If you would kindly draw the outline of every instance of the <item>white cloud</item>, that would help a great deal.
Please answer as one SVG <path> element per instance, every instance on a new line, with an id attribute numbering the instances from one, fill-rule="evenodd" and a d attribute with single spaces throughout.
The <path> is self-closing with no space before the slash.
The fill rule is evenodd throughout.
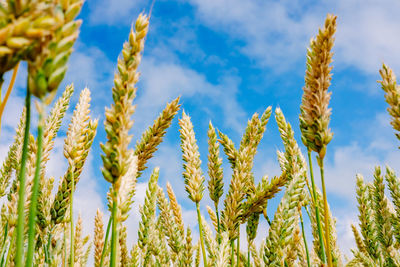
<path id="1" fill-rule="evenodd" d="M 140 0 L 136 1 L 126 0 L 98 0 L 94 1 L 88 1 L 90 13 L 89 19 L 91 23 L 96 24 L 103 24 L 112 25 L 125 24 L 123 25 L 129 24 L 136 18 L 133 14 L 137 13 L 138 9 L 143 6 L 143 3 L 147 3 L 147 1 Z"/>
<path id="2" fill-rule="evenodd" d="M 260 65 L 269 67 L 275 70 L 286 70 L 300 59 L 305 59 L 306 48 L 309 39 L 317 33 L 318 28 L 322 27 L 326 13 L 333 13 L 338 15 L 338 26 L 335 49 L 336 53 L 334 58 L 337 66 L 353 66 L 368 73 L 376 73 L 382 62 L 385 61 L 395 69 L 400 71 L 400 51 L 397 46 L 400 41 L 400 18 L 396 12 L 400 7 L 400 3 L 394 0 L 376 1 L 341 0 L 328 3 L 322 2 L 309 6 L 291 1 L 269 1 L 209 0 L 190 0 L 197 11 L 197 17 L 206 25 L 214 30 L 228 33 L 232 38 L 244 41 L 244 45 L 240 48 L 244 54 L 256 60 Z"/>
<path id="3" fill-rule="evenodd" d="M 208 81 L 206 76 L 192 69 L 183 66 L 178 63 L 160 61 L 153 58 L 145 58 L 142 62 L 142 66 L 141 70 L 143 74 L 141 78 L 141 86 L 137 102 L 137 111 L 135 117 L 139 129 L 144 128 L 142 124 L 149 125 L 154 117 L 155 111 L 165 106 L 165 103 L 171 101 L 180 95 L 182 98 L 181 102 L 188 101 L 194 101 L 199 110 L 207 111 L 211 108 L 221 109 L 224 120 L 224 126 L 238 132 L 242 129 L 242 122 L 245 121 L 245 113 L 236 97 L 238 90 L 238 78 L 234 76 L 230 76 L 222 77 L 220 81 L 215 84 Z M 186 109 L 190 115 L 190 110 Z M 184 103 L 183 108 L 186 108 Z"/>

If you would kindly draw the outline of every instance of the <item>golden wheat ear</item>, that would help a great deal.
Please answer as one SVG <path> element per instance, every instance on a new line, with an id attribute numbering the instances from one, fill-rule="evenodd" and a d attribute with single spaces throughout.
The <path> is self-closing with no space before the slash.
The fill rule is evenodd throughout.
<path id="1" fill-rule="evenodd" d="M 323 159 L 326 152 L 326 146 L 331 140 L 333 135 L 328 127 L 330 119 L 331 111 L 328 107 L 331 93 L 328 92 L 332 76 L 331 72 L 332 68 L 330 65 L 332 61 L 332 57 L 333 53 L 331 52 L 334 42 L 334 35 L 336 31 L 336 16 L 328 14 L 325 23 L 324 28 L 320 30 L 315 39 L 311 39 L 309 48 L 307 54 L 307 65 L 305 77 L 305 86 L 303 87 L 304 93 L 302 99 L 300 121 L 300 127 L 302 134 L 302 141 L 307 148 L 316 152 L 319 154 L 319 158 Z"/>
<path id="2" fill-rule="evenodd" d="M 395 131 L 400 132 L 400 105 L 399 107 L 400 99 L 400 87 L 397 83 L 395 74 L 389 67 L 384 64 L 383 65 L 379 72 L 382 78 L 382 81 L 378 81 L 381 85 L 385 93 L 385 99 L 389 106 L 387 110 L 389 114 L 392 118 L 391 123 Z M 400 134 L 396 132 L 396 137 L 400 140 Z"/>

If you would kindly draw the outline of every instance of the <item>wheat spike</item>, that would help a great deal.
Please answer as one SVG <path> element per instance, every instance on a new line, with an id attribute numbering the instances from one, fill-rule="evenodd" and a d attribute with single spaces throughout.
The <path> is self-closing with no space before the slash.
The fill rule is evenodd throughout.
<path id="1" fill-rule="evenodd" d="M 119 238 L 120 259 L 120 264 L 119 266 L 123 267 L 127 267 L 129 263 L 129 258 L 127 244 L 127 229 L 125 225 L 124 224 L 121 228 Z"/>
<path id="2" fill-rule="evenodd" d="M 244 199 L 247 191 L 246 187 L 247 181 L 249 174 L 249 160 L 247 150 L 246 148 L 239 153 L 235 163 L 235 169 L 234 167 L 231 183 L 229 189 L 228 194 L 224 202 L 224 209 L 221 215 L 221 225 L 223 230 L 229 232 L 229 236 L 230 240 L 236 239 L 238 232 L 238 228 L 241 222 L 242 208 L 242 202 Z"/>
<path id="3" fill-rule="evenodd" d="M 305 181 L 305 177 L 301 174 L 297 173 L 289 184 L 284 196 L 281 201 L 275 214 L 274 220 L 273 220 L 269 230 L 269 234 L 264 247 L 264 264 L 282 264 L 283 258 L 279 257 L 288 247 L 293 237 L 291 234 L 294 233 L 297 224 L 298 212 L 298 205 L 303 201 Z"/>
<path id="4" fill-rule="evenodd" d="M 121 177 L 120 185 L 120 189 L 117 195 L 118 200 L 117 201 L 118 210 L 117 217 L 118 222 L 124 222 L 128 218 L 130 209 L 131 209 L 133 202 L 133 197 L 135 193 L 136 186 L 137 166 L 137 157 L 135 157 L 132 150 L 127 163 L 128 164 L 126 173 Z M 110 200 L 109 207 L 112 207 L 111 202 Z M 112 188 L 109 190 L 113 190 Z"/>
<path id="5" fill-rule="evenodd" d="M 43 47 L 47 45 L 48 41 L 55 33 L 62 23 L 57 11 L 59 7 L 57 1 L 48 1 L 39 3 L 36 1 L 1 1 L 0 28 L 0 60 L 1 64 L 0 71 L 0 77 L 7 71 L 11 69 L 21 60 L 33 59 L 42 53 Z"/>
<path id="6" fill-rule="evenodd" d="M 144 202 L 144 206 L 140 210 L 141 219 L 139 223 L 138 238 L 138 246 L 142 251 L 142 253 L 146 255 L 149 245 L 154 241 L 150 238 L 151 236 L 151 231 L 154 230 L 154 223 L 156 216 L 157 192 L 157 183 L 159 175 L 159 168 L 155 168 L 152 173 L 149 181 Z"/>
<path id="7" fill-rule="evenodd" d="M 167 192 L 169 199 L 170 203 L 170 207 L 174 215 L 175 220 L 177 225 L 179 226 L 179 229 L 183 235 L 184 231 L 184 225 L 182 217 L 182 213 L 181 208 L 176 199 L 176 197 L 172 188 L 172 187 L 168 181 L 167 184 Z"/>
<path id="8" fill-rule="evenodd" d="M 375 223 L 377 234 L 378 241 L 380 242 L 382 250 L 385 260 L 385 265 L 389 264 L 388 266 L 394 265 L 393 259 L 390 255 L 390 248 L 393 244 L 393 232 L 391 222 L 391 215 L 388 206 L 387 199 L 384 194 L 385 187 L 383 181 L 383 176 L 381 175 L 381 171 L 379 167 L 376 167 L 374 172 L 373 193 L 373 207 L 375 211 Z"/>
<path id="9" fill-rule="evenodd" d="M 310 150 L 317 152 L 321 161 L 324 157 L 326 152 L 326 146 L 331 140 L 333 135 L 328 127 L 331 112 L 328 106 L 331 93 L 327 93 L 330 85 L 331 77 L 331 65 L 333 52 L 331 52 L 334 42 L 334 34 L 336 30 L 336 16 L 329 14 L 326 17 L 324 29 L 320 30 L 316 38 L 311 40 L 307 55 L 307 67 L 305 77 L 305 85 L 303 88 L 304 93 L 302 99 L 300 121 L 300 127 L 302 135 L 302 140 L 305 146 Z"/>
<path id="10" fill-rule="evenodd" d="M 209 215 L 215 230 L 216 231 L 218 231 L 218 223 L 216 214 L 213 209 L 209 206 L 206 206 L 207 211 Z"/>
<path id="11" fill-rule="evenodd" d="M 392 118 L 391 124 L 396 131 L 400 131 L 400 110 L 399 106 L 400 100 L 400 88 L 396 81 L 396 77 L 392 70 L 387 66 L 384 63 L 382 67 L 379 71 L 383 81 L 380 81 L 382 88 L 386 94 L 385 95 L 385 101 L 389 104 L 388 111 Z M 400 135 L 396 132 L 396 137 L 400 140 Z"/>
<path id="12" fill-rule="evenodd" d="M 24 127 L 25 108 L 21 115 L 19 123 L 17 127 L 16 132 L 13 143 L 10 147 L 6 157 L 4 161 L 0 170 L 0 198 L 5 195 L 6 190 L 9 185 L 12 176 L 13 170 L 18 170 L 19 161 L 20 157 L 20 153 L 23 141 L 23 134 L 25 126 Z M 15 189 L 17 181 L 14 180 L 13 186 Z M 13 190 L 13 188 L 10 189 Z"/>
<path id="13" fill-rule="evenodd" d="M 193 260 L 193 255 L 194 249 L 192 244 L 192 240 L 191 231 L 189 227 L 188 227 L 186 231 L 186 237 L 183 250 L 181 264 L 185 266 L 192 266 Z"/>
<path id="14" fill-rule="evenodd" d="M 174 117 L 177 113 L 180 107 L 179 101 L 179 97 L 167 104 L 167 105 L 156 120 L 155 120 L 153 125 L 146 130 L 143 134 L 141 138 L 137 143 L 135 149 L 135 153 L 138 157 L 138 178 L 146 168 L 145 164 L 152 157 L 158 146 L 162 141 L 167 129 L 169 128 Z"/>
<path id="15" fill-rule="evenodd" d="M 222 159 L 219 155 L 219 144 L 217 141 L 217 136 L 215 130 L 213 126 L 210 121 L 209 125 L 208 136 L 208 174 L 210 178 L 208 185 L 209 193 L 210 197 L 214 202 L 216 210 L 217 209 L 219 200 L 223 193 L 223 178 Z"/>
<path id="16" fill-rule="evenodd" d="M 79 214 L 75 229 L 75 235 L 74 240 L 75 238 L 74 249 L 74 266 L 81 266 L 81 259 L 84 253 L 83 246 L 82 227 L 82 219 L 80 214 Z"/>
<path id="17" fill-rule="evenodd" d="M 44 127 L 43 142 L 43 148 L 41 162 L 41 175 L 44 176 L 45 174 L 45 168 L 46 164 L 49 160 L 50 152 L 53 148 L 54 144 L 54 140 L 60 128 L 62 120 L 68 108 L 71 97 L 74 91 L 74 87 L 72 84 L 67 86 L 62 95 L 57 101 L 54 105 L 49 115 L 46 120 Z"/>
<path id="18" fill-rule="evenodd" d="M 395 210 L 394 214 L 392 216 L 392 221 L 394 236 L 395 237 L 398 244 L 400 244 L 400 219 L 399 221 L 400 213 L 400 182 L 395 173 L 391 168 L 387 166 L 386 169 L 386 173 L 385 177 L 388 184 L 388 187 L 391 195 Z"/>
<path id="19" fill-rule="evenodd" d="M 138 81 L 139 77 L 137 70 L 139 64 L 141 60 L 141 51 L 143 50 L 144 40 L 148 30 L 148 19 L 145 15 L 140 15 L 137 20 L 135 26 L 135 32 L 132 28 L 129 38 L 129 42 L 125 42 L 122 54 L 118 61 L 118 71 L 115 75 L 114 80 L 114 86 L 112 90 L 114 103 L 110 108 L 106 108 L 104 125 L 107 135 L 108 142 L 100 145 L 104 153 L 102 157 L 104 167 L 102 171 L 104 178 L 114 186 L 117 192 L 120 186 L 118 182 L 120 178 L 126 173 L 128 166 L 127 162 L 129 157 L 130 150 L 128 148 L 131 138 L 129 131 L 133 124 L 131 117 L 135 109 L 132 102 L 136 94 L 136 89 L 135 85 Z"/>
<path id="20" fill-rule="evenodd" d="M 200 165 L 201 165 L 200 155 L 198 151 L 198 147 L 196 143 L 195 135 L 191 121 L 189 116 L 183 111 L 182 115 L 182 119 L 179 120 L 181 141 L 181 146 L 183 155 L 182 156 L 184 162 L 183 166 L 185 171 L 184 171 L 183 175 L 185 183 L 185 188 L 188 193 L 190 199 L 194 202 L 199 203 L 202 199 L 204 188 L 204 177 L 202 173 Z"/>
<path id="21" fill-rule="evenodd" d="M 210 228 L 208 224 L 205 220 L 203 216 L 201 216 L 201 221 L 203 232 L 203 234 L 208 253 L 208 264 L 212 265 L 211 264 L 216 261 L 217 251 L 217 243 L 213 236 L 213 235 Z"/>
<path id="22" fill-rule="evenodd" d="M 64 145 L 64 155 L 67 159 L 69 164 L 68 169 L 63 178 L 62 178 L 51 209 L 52 222 L 55 224 L 61 223 L 69 205 L 70 191 L 72 187 L 72 175 L 75 183 L 74 188 L 78 181 L 95 135 L 97 127 L 97 120 L 91 120 L 89 115 L 90 111 L 90 92 L 86 87 L 81 93 L 78 105 L 77 105 L 70 123 Z"/>
<path id="23" fill-rule="evenodd" d="M 65 75 L 67 68 L 66 64 L 72 51 L 72 48 L 79 34 L 79 28 L 81 24 L 81 20 L 74 20 L 80 11 L 83 4 L 83 0 L 71 0 L 69 1 L 65 1 L 58 7 L 57 11 L 59 15 L 60 25 L 57 29 L 45 48 L 42 51 L 34 60 L 28 61 L 28 86 L 31 93 L 41 99 L 46 96 L 46 94 L 55 92 Z"/>
<path id="24" fill-rule="evenodd" d="M 158 187 L 157 194 L 157 201 L 158 207 L 160 211 L 161 225 L 164 233 L 168 238 L 168 244 L 172 251 L 175 258 L 179 258 L 182 249 L 184 237 L 179 228 L 179 225 L 175 222 L 173 213 L 169 205 L 162 188 Z"/>
<path id="25" fill-rule="evenodd" d="M 377 236 L 377 232 L 375 232 L 374 212 L 373 208 L 372 198 L 370 197 L 370 193 L 366 184 L 365 184 L 361 175 L 357 175 L 357 191 L 356 189 L 357 196 L 359 215 L 361 234 L 363 236 L 364 244 L 369 255 L 371 255 L 373 259 L 377 259 L 379 256 L 379 250 Z"/>
<path id="26" fill-rule="evenodd" d="M 138 267 L 140 266 L 139 261 L 140 261 L 139 256 L 140 258 L 139 253 L 139 249 L 138 245 L 134 245 L 132 249 L 131 250 L 131 254 L 130 252 L 131 257 L 130 258 L 130 266 L 134 267 Z"/>

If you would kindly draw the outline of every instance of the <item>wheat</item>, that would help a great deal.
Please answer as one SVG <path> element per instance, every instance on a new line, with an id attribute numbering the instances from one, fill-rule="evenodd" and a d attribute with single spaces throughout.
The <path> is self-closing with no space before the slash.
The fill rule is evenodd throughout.
<path id="1" fill-rule="evenodd" d="M 67 1 L 63 1 L 59 8 L 63 12 L 59 12 L 60 26 L 56 30 L 51 40 L 38 56 L 33 60 L 28 62 L 28 86 L 30 91 L 39 98 L 45 97 L 47 93 L 55 92 L 65 75 L 67 68 L 66 64 L 70 55 L 72 52 L 72 47 L 78 37 L 81 20 L 74 21 L 74 19 L 78 14 L 83 4 L 83 0 L 71 0 Z"/>
<path id="2" fill-rule="evenodd" d="M 188 193 L 190 199 L 194 202 L 199 203 L 203 196 L 204 186 L 204 177 L 200 168 L 201 163 L 200 159 L 200 155 L 198 151 L 198 147 L 196 143 L 195 135 L 191 121 L 189 116 L 183 111 L 182 115 L 182 119 L 179 120 L 181 137 L 181 146 L 183 154 L 182 157 L 184 162 L 184 167 L 185 171 L 183 174 L 185 181 L 186 186 L 185 188 Z"/>
<path id="3" fill-rule="evenodd" d="M 155 167 L 149 181 L 144 202 L 144 206 L 141 207 L 140 211 L 141 219 L 139 223 L 138 238 L 138 245 L 144 255 L 148 254 L 149 247 L 153 241 L 150 237 L 152 237 L 151 232 L 155 230 L 155 224 L 154 226 L 156 216 L 155 211 L 156 213 L 157 195 L 157 183 L 159 175 L 159 169 Z"/>
<path id="4" fill-rule="evenodd" d="M 88 89 L 84 89 L 81 93 L 79 102 L 74 112 L 67 134 L 64 147 L 64 155 L 67 159 L 69 164 L 68 169 L 61 181 L 51 209 L 52 223 L 55 224 L 62 222 L 64 216 L 70 200 L 70 193 L 72 186 L 72 181 L 74 181 L 74 188 L 78 181 L 95 135 L 97 126 L 97 120 L 90 120 L 89 113 L 90 92 Z"/>
<path id="5" fill-rule="evenodd" d="M 153 126 L 149 127 L 143 134 L 141 140 L 137 142 L 135 149 L 135 153 L 138 157 L 138 175 L 139 177 L 146 168 L 145 163 L 152 157 L 153 153 L 157 150 L 157 146 L 161 143 L 166 132 L 166 129 L 169 128 L 174 117 L 177 113 L 180 107 L 179 98 L 176 98 L 175 100 L 168 104 L 159 116 L 154 122 Z"/>
<path id="6" fill-rule="evenodd" d="M 99 267 L 100 266 L 101 256 L 103 250 L 104 242 L 103 215 L 98 208 L 95 218 L 94 239 L 93 244 L 94 242 L 94 265 L 95 267 Z"/>
<path id="7" fill-rule="evenodd" d="M 385 175 L 388 186 L 393 202 L 395 209 L 391 219 L 393 228 L 393 232 L 394 236 L 395 237 L 398 244 L 400 244 L 400 219 L 399 221 L 400 213 L 400 184 L 399 180 L 394 172 L 391 168 L 387 166 L 386 169 L 386 175 Z"/>
<path id="8" fill-rule="evenodd" d="M 186 237 L 184 245 L 181 263 L 185 266 L 191 266 L 193 261 L 193 255 L 194 249 L 192 244 L 192 240 L 191 231 L 189 227 L 188 227 L 186 231 Z"/>
<path id="9" fill-rule="evenodd" d="M 17 170 L 18 168 L 19 157 L 18 153 L 22 145 L 24 122 L 25 111 L 23 111 L 18 125 L 16 131 L 13 144 L 10 147 L 6 157 L 0 170 L 0 197 L 4 196 L 6 190 L 9 185 L 13 170 Z M 15 191 L 16 183 L 16 179 L 13 185 Z"/>
<path id="10" fill-rule="evenodd" d="M 219 200 L 223 193 L 223 178 L 222 159 L 219 155 L 219 144 L 217 141 L 217 136 L 215 130 L 213 126 L 210 121 L 208 132 L 207 131 L 208 137 L 208 174 L 210 178 L 208 185 L 209 195 L 211 199 L 214 203 L 216 212 L 218 215 L 218 206 Z M 219 233 L 219 219 L 217 214 L 217 222 L 218 220 L 217 227 Z"/>
<path id="11" fill-rule="evenodd" d="M 133 124 L 131 117 L 135 109 L 132 102 L 136 94 L 136 89 L 135 85 L 138 81 L 139 77 L 137 70 L 139 64 L 141 60 L 141 54 L 144 44 L 144 39 L 148 30 L 148 18 L 144 15 L 140 15 L 136 21 L 135 26 L 135 32 L 132 28 L 129 38 L 129 41 L 125 43 L 122 51 L 122 55 L 118 61 L 118 71 L 115 75 L 114 80 L 114 85 L 112 92 L 114 103 L 111 107 L 106 109 L 105 114 L 106 119 L 104 125 L 108 140 L 105 144 L 101 144 L 101 148 L 105 154 L 101 156 L 103 163 L 102 173 L 105 179 L 112 184 L 111 192 L 112 212 L 111 257 L 110 262 L 111 266 L 116 266 L 117 260 L 118 220 L 124 220 L 123 212 L 118 211 L 119 204 L 118 200 L 122 179 L 130 167 L 133 152 L 128 148 L 131 138 L 129 131 Z M 126 191 L 128 199 L 132 197 L 133 191 L 128 192 Z M 125 207 L 130 207 L 129 201 L 126 203 L 122 203 L 121 205 L 129 204 Z"/>
<path id="12" fill-rule="evenodd" d="M 380 212 L 375 212 L 374 216 L 377 233 L 377 238 L 381 246 L 384 258 L 385 265 L 394 265 L 393 259 L 390 255 L 390 248 L 393 244 L 393 233 L 391 223 L 391 215 L 388 206 L 387 200 L 384 195 L 384 191 L 383 176 L 381 175 L 381 171 L 379 167 L 376 167 L 374 172 L 373 195 L 373 204 L 374 210 Z"/>
<path id="13" fill-rule="evenodd" d="M 157 194 L 157 201 L 160 212 L 160 218 L 162 218 L 161 225 L 166 237 L 168 237 L 168 244 L 172 251 L 175 259 L 179 258 L 182 248 L 184 238 L 182 233 L 180 232 L 179 225 L 175 222 L 173 213 L 170 207 L 163 191 L 162 188 L 158 187 Z"/>
<path id="14" fill-rule="evenodd" d="M 184 223 L 183 223 L 181 207 L 179 205 L 176 199 L 176 197 L 172 188 L 172 187 L 168 181 L 167 184 L 167 193 L 169 198 L 170 204 L 170 208 L 172 211 L 174 215 L 175 221 L 179 228 L 179 229 L 183 235 L 184 231 L 185 233 L 184 228 Z"/>
<path id="15" fill-rule="evenodd" d="M 400 89 L 396 82 L 396 77 L 392 70 L 384 64 L 383 65 L 379 72 L 382 78 L 382 81 L 380 81 L 382 88 L 386 94 L 385 95 L 385 100 L 389 105 L 388 112 L 392 118 L 391 124 L 396 131 L 400 131 L 400 111 L 399 107 L 400 99 Z M 400 140 L 400 135 L 396 132 L 396 137 Z"/>
<path id="16" fill-rule="evenodd" d="M 320 159 L 324 158 L 326 151 L 326 146 L 332 138 L 332 134 L 328 127 L 331 112 L 328 108 L 331 93 L 327 91 L 330 85 L 331 77 L 330 71 L 331 71 L 330 63 L 332 62 L 332 54 L 331 50 L 334 43 L 334 34 L 336 30 L 336 16 L 328 14 L 326 19 L 324 28 L 320 30 L 316 38 L 310 41 L 310 47 L 307 53 L 307 71 L 306 69 L 304 92 L 302 100 L 300 120 L 300 127 L 302 134 L 302 141 L 307 148 L 318 153 Z"/>

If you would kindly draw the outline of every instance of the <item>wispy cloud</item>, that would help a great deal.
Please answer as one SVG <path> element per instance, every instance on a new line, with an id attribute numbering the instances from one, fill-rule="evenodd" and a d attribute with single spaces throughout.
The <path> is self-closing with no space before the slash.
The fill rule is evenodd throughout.
<path id="1" fill-rule="evenodd" d="M 132 14 L 140 12 L 139 8 L 144 8 L 141 6 L 145 3 L 148 3 L 148 1 L 140 0 L 135 1 L 127 0 L 98 0 L 94 1 L 88 1 L 89 11 L 90 9 L 89 21 L 93 24 L 122 25 L 129 25 L 134 18 Z"/>
<path id="2" fill-rule="evenodd" d="M 244 54 L 254 59 L 262 66 L 266 66 L 275 70 L 286 70 L 301 59 L 305 58 L 306 48 L 311 37 L 315 36 L 317 28 L 323 26 L 323 21 L 326 13 L 333 13 L 338 15 L 338 26 L 335 61 L 340 65 L 352 66 L 368 73 L 376 73 L 379 65 L 384 61 L 391 65 L 396 69 L 400 69 L 400 50 L 398 44 L 400 40 L 399 17 L 395 10 L 400 9 L 400 2 L 393 0 L 377 1 L 360 1 L 356 0 L 350 1 L 342 0 L 329 3 L 323 2 L 309 4 L 290 1 L 271 1 L 207 0 L 190 0 L 196 9 L 198 19 L 213 30 L 228 33 L 230 37 L 244 42 L 240 49 Z"/>

